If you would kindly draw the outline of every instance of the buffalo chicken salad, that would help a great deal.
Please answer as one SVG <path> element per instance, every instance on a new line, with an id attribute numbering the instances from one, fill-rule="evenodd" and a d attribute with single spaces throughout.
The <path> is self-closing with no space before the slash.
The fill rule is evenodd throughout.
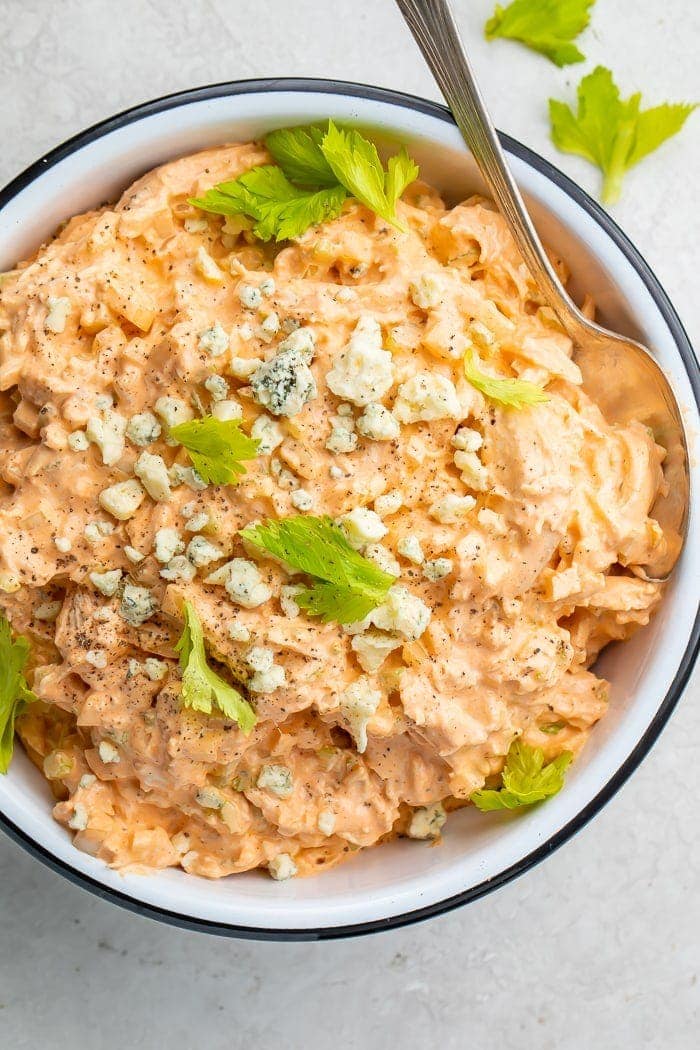
<path id="1" fill-rule="evenodd" d="M 582 385 L 570 340 L 536 288 L 492 202 L 475 196 L 451 208 L 426 184 L 404 148 L 383 163 L 369 139 L 331 123 L 274 132 L 263 141 L 217 147 L 167 163 L 138 180 L 116 203 L 71 219 L 31 258 L 0 277 L 0 768 L 10 766 L 14 731 L 51 786 L 55 818 L 69 830 L 77 847 L 121 870 L 181 869 L 211 879 L 262 867 L 276 880 L 315 873 L 395 836 L 438 842 L 454 809 L 505 810 L 538 803 L 562 788 L 568 767 L 609 705 L 608 683 L 590 670 L 602 648 L 647 623 L 663 591 L 635 570 L 668 542 L 650 510 L 663 483 L 664 450 L 642 424 L 610 425 Z"/>

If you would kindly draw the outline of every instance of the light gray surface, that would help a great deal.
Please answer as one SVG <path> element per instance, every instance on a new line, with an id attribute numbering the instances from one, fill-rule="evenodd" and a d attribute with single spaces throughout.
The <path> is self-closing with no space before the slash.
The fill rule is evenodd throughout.
<path id="1" fill-rule="evenodd" d="M 697 838 L 697 800 L 700 795 L 698 681 L 696 677 L 663 737 L 641 769 L 600 816 L 548 862 L 490 897 L 427 924 L 366 939 L 326 944 L 282 945 L 235 942 L 168 929 L 92 898 L 39 865 L 4 837 L 0 839 L 0 906 L 2 914 L 0 1021 L 4 1048 L 116 1050 L 263 1047 L 416 1047 L 585 1050 L 592 1046 L 683 1050 L 697 1044 L 700 845 Z M 438 97 L 390 0 L 175 0 L 0 0 L 3 35 L 0 183 L 67 136 L 123 107 L 188 86 L 243 77 L 293 74 L 354 79 Z M 598 176 L 584 162 L 558 154 L 547 138 L 546 97 L 565 97 L 596 60 L 613 67 L 626 93 L 643 88 L 647 103 L 696 97 L 700 13 L 694 0 L 598 0 L 594 27 L 582 41 L 591 64 L 562 71 L 514 44 L 483 42 L 480 30 L 492 0 L 458 0 L 457 11 L 498 125 L 556 162 L 592 191 Z M 697 186 L 700 148 L 696 116 L 683 134 L 631 174 L 615 216 L 656 270 L 695 337 L 699 328 Z"/>

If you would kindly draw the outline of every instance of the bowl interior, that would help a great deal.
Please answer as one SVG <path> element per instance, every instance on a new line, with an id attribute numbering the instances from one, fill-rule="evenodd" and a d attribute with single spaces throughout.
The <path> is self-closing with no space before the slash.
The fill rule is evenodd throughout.
<path id="1" fill-rule="evenodd" d="M 681 565 L 652 624 L 623 645 L 608 649 L 599 663 L 599 671 L 612 681 L 612 707 L 568 777 L 566 789 L 543 807 L 513 818 L 484 815 L 466 810 L 452 816 L 441 848 L 401 841 L 365 853 L 343 866 L 317 877 L 280 884 L 256 873 L 213 882 L 171 871 L 146 876 L 120 875 L 72 847 L 68 834 L 50 818 L 51 799 L 46 783 L 20 751 L 8 776 L 0 779 L 0 810 L 16 829 L 67 868 L 125 897 L 183 918 L 262 931 L 321 931 L 389 921 L 465 894 L 476 895 L 514 871 L 522 870 L 583 822 L 635 762 L 652 742 L 677 694 L 691 655 L 700 571 L 700 546 L 695 542 L 698 504 L 691 515 L 691 532 Z M 63 219 L 118 196 L 133 179 L 162 162 L 213 144 L 254 138 L 275 127 L 331 118 L 367 125 L 387 145 L 400 137 L 421 164 L 422 175 L 455 202 L 484 187 L 455 127 L 428 104 L 413 107 L 371 89 L 313 84 L 284 90 L 284 81 L 265 86 L 248 85 L 241 94 L 235 85 L 147 107 L 91 133 L 0 198 L 0 270 L 30 254 Z M 652 345 L 673 382 L 687 414 L 688 431 L 695 443 L 700 430 L 697 405 L 679 347 L 683 332 L 674 329 L 629 253 L 581 203 L 514 146 L 509 157 L 543 238 L 569 262 L 574 295 L 593 294 L 603 322 Z M 700 491 L 696 454 L 693 493 Z"/>

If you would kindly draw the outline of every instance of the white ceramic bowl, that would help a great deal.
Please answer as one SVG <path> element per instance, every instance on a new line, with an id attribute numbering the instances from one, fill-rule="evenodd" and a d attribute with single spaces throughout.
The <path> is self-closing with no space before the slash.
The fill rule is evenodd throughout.
<path id="1" fill-rule="evenodd" d="M 658 736 L 687 682 L 700 642 L 698 611 L 700 458 L 696 450 L 690 537 L 663 604 L 651 625 L 622 646 L 609 648 L 598 667 L 613 684 L 610 710 L 568 776 L 564 791 L 544 805 L 511 819 L 465 810 L 451 816 L 443 845 L 436 850 L 402 840 L 361 854 L 356 860 L 317 877 L 279 884 L 256 872 L 214 882 L 171 870 L 147 876 L 121 875 L 73 847 L 66 831 L 52 820 L 48 786 L 19 748 L 8 776 L 0 779 L 0 820 L 10 835 L 51 867 L 99 895 L 137 911 L 187 927 L 243 936 L 308 939 L 379 930 L 420 919 L 470 901 L 528 869 L 564 842 L 602 807 L 640 762 Z M 255 138 L 275 127 L 331 118 L 369 125 L 375 138 L 401 136 L 421 164 L 423 175 L 457 201 L 482 185 L 448 112 L 439 105 L 397 93 L 353 84 L 302 80 L 271 80 L 225 84 L 186 92 L 132 109 L 79 135 L 34 164 L 0 194 L 0 271 L 30 253 L 63 219 L 118 196 L 133 179 L 162 162 L 213 144 Z M 698 444 L 700 373 L 687 338 L 667 297 L 643 259 L 602 209 L 556 169 L 520 144 L 504 136 L 511 163 L 545 240 L 566 258 L 573 271 L 573 292 L 591 291 L 605 323 L 638 338 L 655 349 L 686 412 L 689 437 Z"/>

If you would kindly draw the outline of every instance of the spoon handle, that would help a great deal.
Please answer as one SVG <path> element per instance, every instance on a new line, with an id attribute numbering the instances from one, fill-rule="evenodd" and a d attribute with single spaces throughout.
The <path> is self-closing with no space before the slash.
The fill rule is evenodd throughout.
<path id="1" fill-rule="evenodd" d="M 507 163 L 497 135 L 466 54 L 447 0 L 395 0 L 450 108 L 457 125 L 479 168 L 500 211 L 504 216 L 532 277 L 570 335 L 574 337 L 579 334 L 584 321 L 569 298 L 550 263 Z"/>

